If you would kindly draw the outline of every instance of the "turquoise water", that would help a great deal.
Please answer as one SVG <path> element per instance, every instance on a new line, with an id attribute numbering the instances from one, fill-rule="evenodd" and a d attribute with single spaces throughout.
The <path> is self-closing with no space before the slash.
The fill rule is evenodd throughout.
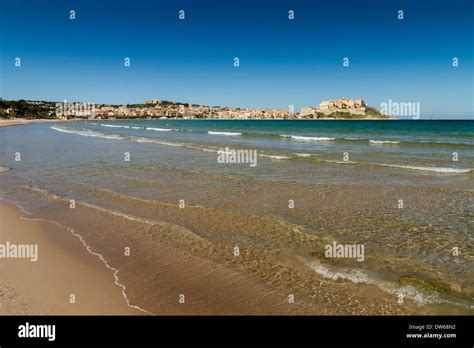
<path id="1" fill-rule="evenodd" d="M 467 172 L 474 167 L 474 121 L 296 121 L 264 121 L 242 120 L 217 121 L 211 120 L 201 121 L 191 120 L 161 120 L 149 121 L 92 122 L 62 125 L 54 128 L 59 131 L 83 132 L 81 135 L 141 141 L 154 141 L 173 146 L 201 146 L 203 150 L 214 150 L 225 147 L 236 149 L 255 149 L 263 156 L 270 156 L 275 159 L 305 158 L 309 160 L 318 155 L 319 160 L 342 161 L 346 152 L 346 162 L 370 165 L 398 166 L 397 168 L 438 172 Z"/>

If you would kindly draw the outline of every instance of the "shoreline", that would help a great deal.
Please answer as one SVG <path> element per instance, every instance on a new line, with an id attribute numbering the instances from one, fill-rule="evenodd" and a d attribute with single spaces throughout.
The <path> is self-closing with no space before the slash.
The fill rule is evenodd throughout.
<path id="1" fill-rule="evenodd" d="M 46 118 L 33 119 L 19 118 L 15 118 L 11 119 L 0 119 L 0 128 L 16 126 L 21 126 L 29 124 L 38 123 L 47 123 L 60 122 L 64 122 L 77 121 L 75 120 L 65 120 Z"/>
<path id="2" fill-rule="evenodd" d="M 0 285 L 0 315 L 86 315 L 143 315 L 143 312 L 128 305 L 119 286 L 114 281 L 114 275 L 111 269 L 107 268 L 101 260 L 86 249 L 79 239 L 64 227 L 51 221 L 27 218 L 20 208 L 7 201 L 1 200 L 0 205 L 0 245 L 37 245 L 37 262 L 27 258 L 15 258 L 1 257 L 0 262 L 4 265 L 0 269 L 2 281 Z M 75 304 L 71 299 L 72 294 L 75 298 Z"/>
<path id="3" fill-rule="evenodd" d="M 90 121 L 92 120 L 76 119 L 66 119 L 68 120 L 62 119 L 25 119 L 17 118 L 15 119 L 0 119 L 0 128 L 3 128 L 13 126 L 27 125 L 31 124 L 42 123 L 58 123 L 79 122 Z"/>
<path id="4" fill-rule="evenodd" d="M 51 220 L 25 217 L 22 208 L 14 206 L 10 201 L 0 200 L 0 246 L 38 244 L 38 262 L 32 262 L 27 258 L 0 258 L 6 267 L 0 267 L 0 315 L 195 315 L 290 314 L 291 307 L 285 305 L 285 296 L 279 296 L 266 285 L 249 276 L 229 269 L 210 260 L 192 256 L 163 242 L 156 245 L 155 237 L 144 235 L 133 241 L 127 239 L 126 245 L 133 245 L 138 258 L 132 262 L 144 273 L 139 274 L 127 264 L 118 264 L 113 235 L 105 234 L 98 237 L 105 242 L 107 250 L 97 245 L 90 231 L 81 230 L 85 234 L 77 235 L 59 223 Z M 185 289 L 187 298 L 185 306 L 178 301 L 180 294 Z M 68 303 L 70 294 L 76 295 L 76 304 Z M 153 262 L 149 261 L 153 244 Z M 248 308 L 241 305 L 252 303 Z M 94 252 L 90 250 L 100 250 L 101 254 Z M 227 295 L 216 297 L 216 293 Z M 143 284 L 144 274 L 147 279 Z M 121 290 L 128 293 L 121 294 Z"/>
<path id="5" fill-rule="evenodd" d="M 107 122 L 116 121 L 154 121 L 158 120 L 165 121 L 238 121 L 397 121 L 400 119 L 392 118 L 387 119 L 379 118 L 362 118 L 358 119 L 350 118 L 331 118 L 309 119 L 298 118 L 288 119 L 281 118 L 275 119 L 231 119 L 209 118 L 201 119 L 203 118 L 165 118 L 167 119 L 159 118 L 116 118 L 114 119 L 69 119 L 65 120 L 57 119 L 0 119 L 0 128 L 40 123 L 56 123 L 79 122 L 86 122 L 91 121 L 95 122 L 100 121 L 109 121 Z"/>
<path id="6" fill-rule="evenodd" d="M 23 125 L 35 123 L 56 122 L 62 122 L 65 120 L 47 119 L 23 119 L 19 118 L 17 119 L 0 119 L 0 128 L 5 127 Z"/>

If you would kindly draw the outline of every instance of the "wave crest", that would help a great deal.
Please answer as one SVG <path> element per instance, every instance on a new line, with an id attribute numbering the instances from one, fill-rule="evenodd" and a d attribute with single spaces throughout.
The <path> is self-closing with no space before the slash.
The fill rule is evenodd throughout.
<path id="1" fill-rule="evenodd" d="M 239 132 L 224 132 L 212 131 L 208 131 L 208 134 L 212 135 L 216 135 L 233 136 L 238 136 L 243 134 Z"/>
<path id="2" fill-rule="evenodd" d="M 291 138 L 292 140 L 303 141 L 333 141 L 337 139 L 330 137 L 312 137 L 304 136 L 286 135 L 279 135 L 282 137 L 287 138 Z"/>

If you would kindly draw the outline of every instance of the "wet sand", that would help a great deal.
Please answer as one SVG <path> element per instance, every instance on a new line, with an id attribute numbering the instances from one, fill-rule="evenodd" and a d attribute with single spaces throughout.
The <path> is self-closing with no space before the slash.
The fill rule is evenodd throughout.
<path id="1" fill-rule="evenodd" d="M 38 244 L 38 260 L 34 262 L 27 258 L 1 258 L 0 277 L 2 281 L 0 285 L 0 315 L 7 315 L 61 314 L 70 315 L 93 314 L 91 315 L 110 314 L 139 315 L 144 313 L 128 306 L 119 286 L 115 284 L 113 271 L 106 268 L 103 262 L 96 256 L 89 253 L 77 237 L 73 236 L 68 230 L 50 222 L 41 221 L 22 218 L 22 213 L 18 208 L 2 203 L 0 207 L 0 244 Z M 75 294 L 75 303 L 70 303 L 70 294 Z"/>
<path id="2" fill-rule="evenodd" d="M 0 119 L 0 128 L 3 127 L 21 125 L 29 124 L 34 123 L 55 122 L 64 122 L 64 120 L 52 119 Z"/>
<path id="3" fill-rule="evenodd" d="M 94 231 L 101 243 L 93 245 L 107 245 L 103 254 L 107 264 L 117 265 L 120 284 L 127 284 L 126 294 L 132 306 L 145 309 L 143 311 L 127 306 L 121 287 L 115 284 L 113 272 L 96 256 L 88 252 L 84 244 L 67 229 L 52 222 L 21 218 L 24 213 L 16 207 L 2 203 L 0 207 L 0 244 L 38 244 L 38 262 L 32 262 L 28 259 L 1 258 L 0 314 L 15 315 L 21 314 L 94 315 L 104 314 L 133 315 L 148 314 L 171 315 L 194 314 L 252 314 L 291 313 L 296 306 L 287 302 L 287 294 L 277 292 L 256 279 L 226 268 L 212 261 L 197 257 L 176 248 L 167 243 L 168 236 L 157 243 L 154 234 L 139 235 L 133 239 L 129 238 L 136 229 L 130 229 L 129 236 L 122 235 L 119 240 L 114 235 L 103 235 L 95 228 L 87 231 L 87 240 L 91 239 Z M 130 256 L 124 256 L 122 252 L 124 246 L 130 246 Z M 70 294 L 75 294 L 76 304 L 68 303 Z M 174 227 L 161 225 L 161 232 L 168 228 Z M 94 223 L 94 216 L 87 223 Z"/>

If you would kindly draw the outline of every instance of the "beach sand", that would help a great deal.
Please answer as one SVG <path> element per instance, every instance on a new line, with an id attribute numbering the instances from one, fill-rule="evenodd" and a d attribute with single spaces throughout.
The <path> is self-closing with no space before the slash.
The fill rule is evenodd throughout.
<path id="1" fill-rule="evenodd" d="M 67 229 L 49 221 L 25 219 L 23 212 L 16 207 L 2 203 L 0 207 L 0 244 L 38 244 L 38 262 L 32 262 L 28 259 L 1 258 L 0 315 L 87 315 L 124 315 L 157 314 L 161 315 L 214 314 L 269 314 L 273 313 L 290 314 L 293 308 L 286 301 L 286 295 L 277 293 L 269 287 L 253 278 L 225 268 L 211 261 L 193 257 L 163 243 L 156 244 L 150 237 L 141 235 L 139 239 L 127 244 L 132 246 L 132 258 L 129 265 L 118 265 L 120 282 L 133 285 L 125 291 L 131 304 L 148 310 L 144 312 L 127 306 L 120 287 L 114 283 L 113 272 L 96 256 L 90 254 L 80 240 Z M 110 250 L 117 250 L 117 236 L 103 235 L 100 230 L 93 229 L 101 240 L 110 247 L 104 255 L 105 259 L 117 265 L 116 258 Z M 70 294 L 76 295 L 76 304 L 68 303 Z M 180 302 L 181 294 L 185 295 L 185 303 Z M 130 264 L 135 266 L 131 273 Z M 137 267 L 142 273 L 136 272 Z M 90 235 L 84 239 L 89 240 Z"/>
<path id="2" fill-rule="evenodd" d="M 52 119 L 0 119 L 0 128 L 3 127 L 19 125 L 23 125 L 33 123 L 54 122 L 64 122 L 64 120 Z"/>
<path id="3" fill-rule="evenodd" d="M 22 218 L 23 214 L 18 208 L 1 203 L 0 208 L 0 244 L 38 244 L 38 259 L 36 263 L 26 258 L 0 258 L 0 276 L 2 280 L 0 286 L 0 315 L 30 315 L 39 314 L 43 315 L 54 314 L 76 315 L 89 314 L 98 315 L 105 314 L 141 315 L 143 312 L 128 306 L 122 294 L 122 290 L 114 281 L 114 274 L 98 257 L 89 253 L 79 239 L 66 229 L 50 222 Z M 69 300 L 71 294 L 75 294 L 75 303 L 71 304 Z"/>

